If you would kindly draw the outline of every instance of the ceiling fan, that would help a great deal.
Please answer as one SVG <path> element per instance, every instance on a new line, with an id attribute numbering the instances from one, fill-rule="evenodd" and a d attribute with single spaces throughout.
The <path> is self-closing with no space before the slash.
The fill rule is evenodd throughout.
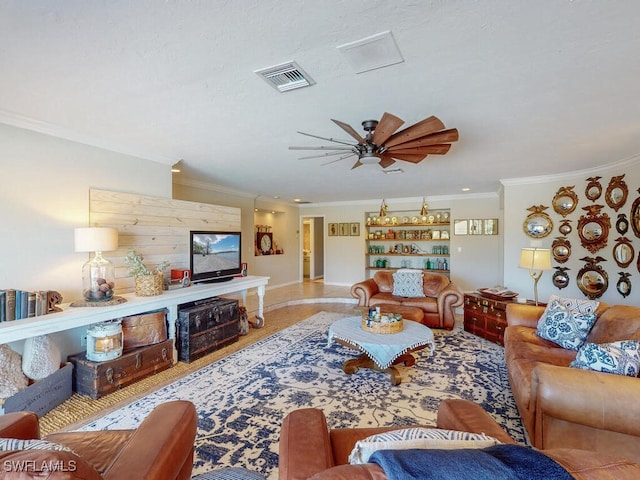
<path id="1" fill-rule="evenodd" d="M 337 145 L 306 147 L 290 146 L 289 150 L 316 150 L 327 151 L 323 154 L 304 157 L 299 159 L 321 158 L 333 156 L 340 157 L 322 165 L 327 165 L 357 155 L 357 160 L 352 169 L 365 164 L 373 164 L 377 163 L 383 168 L 387 168 L 398 160 L 417 164 L 430 154 L 443 155 L 449 151 L 451 143 L 458 140 L 458 129 L 446 129 L 441 120 L 433 115 L 413 125 L 402 130 L 397 130 L 405 123 L 400 118 L 385 112 L 379 121 L 375 120 L 366 120 L 362 122 L 362 126 L 366 133 L 364 137 L 348 124 L 334 119 L 330 119 L 358 142 L 356 143 L 323 137 L 303 132 L 297 132 L 303 135 L 336 143 Z"/>

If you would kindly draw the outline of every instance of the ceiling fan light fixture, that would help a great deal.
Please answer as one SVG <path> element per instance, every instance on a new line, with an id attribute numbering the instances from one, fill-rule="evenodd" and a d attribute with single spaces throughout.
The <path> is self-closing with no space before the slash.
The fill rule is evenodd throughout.
<path id="1" fill-rule="evenodd" d="M 365 165 L 372 165 L 380 163 L 381 157 L 373 152 L 364 152 L 360 158 L 359 159 L 360 162 Z"/>

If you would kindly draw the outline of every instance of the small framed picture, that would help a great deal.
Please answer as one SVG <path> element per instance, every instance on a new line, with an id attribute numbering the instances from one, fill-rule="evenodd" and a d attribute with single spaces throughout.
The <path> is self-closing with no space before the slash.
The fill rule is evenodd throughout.
<path id="1" fill-rule="evenodd" d="M 440 238 L 440 231 L 438 230 L 434 230 L 432 233 L 432 239 L 437 240 L 441 239 Z"/>
<path id="2" fill-rule="evenodd" d="M 339 235 L 342 236 L 348 236 L 349 234 L 349 223 L 339 223 Z"/>
<path id="3" fill-rule="evenodd" d="M 484 222 L 484 235 L 497 235 L 498 233 L 498 219 L 485 219 Z"/>
<path id="4" fill-rule="evenodd" d="M 454 235 L 467 235 L 468 233 L 468 221 L 465 219 L 460 219 L 458 220 L 454 220 Z"/>
<path id="5" fill-rule="evenodd" d="M 359 236 L 360 234 L 360 223 L 358 222 L 352 222 L 351 224 L 350 222 L 350 227 L 349 231 L 351 236 Z"/>
<path id="6" fill-rule="evenodd" d="M 470 219 L 469 222 L 469 234 L 472 235 L 482 235 L 483 233 L 483 220 L 481 219 Z"/>
<path id="7" fill-rule="evenodd" d="M 329 223 L 328 226 L 328 235 L 331 236 L 337 236 L 338 234 L 338 223 Z"/>

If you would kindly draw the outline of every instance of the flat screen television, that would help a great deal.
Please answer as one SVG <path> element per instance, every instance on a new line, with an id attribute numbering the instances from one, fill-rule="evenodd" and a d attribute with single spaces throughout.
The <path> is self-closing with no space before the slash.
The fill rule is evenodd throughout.
<path id="1" fill-rule="evenodd" d="M 229 280 L 242 273 L 241 252 L 241 232 L 205 231 L 190 231 L 190 260 L 191 280 L 195 283 L 203 283 L 220 282 Z"/>

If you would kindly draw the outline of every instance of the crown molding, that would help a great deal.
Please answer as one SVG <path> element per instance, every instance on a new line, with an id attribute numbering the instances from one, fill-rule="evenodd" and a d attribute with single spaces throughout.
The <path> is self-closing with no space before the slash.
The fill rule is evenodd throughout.
<path id="1" fill-rule="evenodd" d="M 192 187 L 210 191 L 243 197 L 255 199 L 257 194 L 248 192 L 236 190 L 216 184 L 185 178 L 179 178 L 179 176 L 174 176 L 172 183 L 190 187 Z"/>
<path id="2" fill-rule="evenodd" d="M 587 177 L 594 176 L 605 171 L 616 169 L 621 169 L 636 164 L 640 161 L 640 153 L 627 158 L 604 164 L 597 167 L 559 174 L 504 179 L 500 179 L 500 183 L 504 186 L 512 186 L 538 184 L 546 183 L 559 182 L 576 177 Z"/>
<path id="3" fill-rule="evenodd" d="M 383 197 L 386 203 L 394 202 L 407 203 L 416 203 L 420 204 L 424 199 L 427 203 L 432 202 L 448 202 L 456 200 L 485 199 L 493 199 L 498 198 L 499 192 L 486 192 L 482 193 L 469 193 L 449 195 L 430 196 L 418 197 Z M 353 206 L 359 206 L 364 205 L 368 208 L 372 203 L 376 204 L 380 202 L 382 198 L 375 199 L 333 202 L 326 202 L 299 204 L 301 209 L 307 208 L 326 207 Z"/>
<path id="4" fill-rule="evenodd" d="M 170 158 L 155 152 L 151 152 L 117 142 L 109 141 L 105 139 L 82 133 L 57 125 L 31 118 L 26 116 L 0 109 L 0 122 L 7 125 L 32 131 L 54 137 L 122 154 L 169 165 L 173 165 L 178 161 L 174 158 Z"/>

